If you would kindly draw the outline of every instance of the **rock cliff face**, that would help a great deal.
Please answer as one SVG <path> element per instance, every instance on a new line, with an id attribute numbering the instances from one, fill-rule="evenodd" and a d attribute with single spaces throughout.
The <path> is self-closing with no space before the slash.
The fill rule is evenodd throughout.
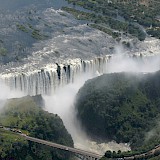
<path id="1" fill-rule="evenodd" d="M 59 116 L 52 114 L 42 110 L 42 108 L 44 105 L 42 97 L 39 95 L 33 97 L 29 96 L 7 100 L 0 114 L 0 124 L 4 126 L 8 126 L 12 128 L 20 129 L 24 133 L 34 137 L 62 144 L 69 146 L 73 146 L 73 141 L 70 135 L 65 128 L 62 121 Z M 24 159 L 28 160 L 29 159 L 48 159 L 63 160 L 70 159 L 70 154 L 42 145 L 31 142 L 29 142 L 22 138 L 16 135 L 10 131 L 6 131 L 2 129 L 0 131 L 0 159 L 8 159 L 12 158 L 17 160 Z"/>
<path id="2" fill-rule="evenodd" d="M 137 147 L 145 143 L 144 142 L 146 132 L 150 130 L 156 126 L 156 121 L 158 117 L 160 117 L 159 111 L 160 101 L 160 72 L 149 74 L 144 74 L 140 73 L 136 74 L 126 73 L 120 73 L 106 74 L 93 79 L 86 82 L 84 86 L 80 89 L 77 95 L 76 107 L 78 111 L 78 117 L 82 123 L 86 130 L 92 137 L 99 136 L 104 139 L 115 140 L 118 142 L 129 142 L 132 148 Z"/>

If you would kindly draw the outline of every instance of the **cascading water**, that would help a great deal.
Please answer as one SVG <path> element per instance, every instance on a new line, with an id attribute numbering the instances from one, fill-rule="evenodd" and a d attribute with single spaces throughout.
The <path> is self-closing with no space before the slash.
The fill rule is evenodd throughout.
<path id="1" fill-rule="evenodd" d="M 13 90 L 21 91 L 26 94 L 34 95 L 38 94 L 42 94 L 45 100 L 46 104 L 46 110 L 52 113 L 58 114 L 62 119 L 67 129 L 71 134 L 74 141 L 76 147 L 95 152 L 99 153 L 104 154 L 106 150 L 118 150 L 120 149 L 125 151 L 130 149 L 127 144 L 118 144 L 114 142 L 104 143 L 98 144 L 90 140 L 84 132 L 76 118 L 76 111 L 74 107 L 74 98 L 79 89 L 84 83 L 87 80 L 101 74 L 108 72 L 133 71 L 142 71 L 140 72 L 153 71 L 157 70 L 160 68 L 159 64 L 160 60 L 159 58 L 147 57 L 142 59 L 141 57 L 135 59 L 125 55 L 119 54 L 110 56 L 98 57 L 92 60 L 84 61 L 80 59 L 69 60 L 66 64 L 49 64 L 39 70 L 35 70 L 34 72 L 14 73 L 1 74 L 0 78 L 3 82 Z M 149 65 L 153 68 L 148 67 Z M 152 61 L 149 60 L 152 59 Z"/>
<path id="2" fill-rule="evenodd" d="M 22 91 L 23 93 L 31 95 L 42 94 L 46 101 L 46 108 L 49 112 L 56 113 L 60 115 L 66 127 L 73 137 L 76 146 L 85 149 L 93 149 L 103 154 L 107 149 L 116 150 L 122 149 L 125 150 L 129 149 L 129 146 L 119 145 L 113 142 L 106 144 L 97 144 L 91 141 L 85 142 L 88 137 L 84 134 L 78 122 L 72 123 L 76 121 L 75 109 L 73 105 L 75 96 L 78 90 L 86 80 L 95 76 L 108 72 L 126 71 L 136 71 L 146 71 L 151 70 L 157 66 L 155 70 L 160 69 L 159 65 L 159 61 L 153 61 L 152 66 L 150 63 L 146 64 L 144 68 L 148 66 L 147 70 L 144 69 L 129 59 L 123 57 L 119 58 L 111 58 L 104 55 L 116 52 L 114 48 L 117 43 L 114 39 L 106 34 L 97 30 L 91 28 L 86 24 L 76 20 L 69 14 L 61 10 L 56 10 L 50 7 L 49 2 L 46 7 L 40 6 L 35 13 L 36 7 L 22 9 L 15 12 L 11 11 L 11 12 L 0 15 L 2 24 L 0 33 L 9 46 L 15 46 L 15 42 L 19 41 L 21 47 L 21 40 L 29 47 L 27 48 L 23 48 L 23 51 L 18 49 L 19 56 L 24 52 L 27 53 L 27 57 L 18 62 L 11 62 L 4 65 L 2 63 L 0 70 L 0 80 L 8 86 L 13 91 Z M 159 54 L 160 47 L 159 44 L 159 40 L 153 38 L 149 38 L 142 42 L 137 42 L 127 39 L 132 44 L 131 47 L 121 52 L 138 55 Z M 28 34 L 26 37 L 26 33 L 18 32 L 16 28 L 17 23 L 20 24 L 24 21 L 24 27 L 29 30 L 34 27 L 42 31 L 47 35 L 49 35 L 50 39 L 44 41 L 34 42 L 33 47 L 29 48 L 33 40 Z M 17 55 L 17 50 L 13 49 L 13 55 L 9 55 L 7 60 L 14 59 L 14 54 Z M 12 39 L 8 39 L 6 35 L 10 35 L 12 32 Z M 31 20 L 35 20 L 36 24 L 35 26 Z M 15 92 L 13 92 L 12 97 L 16 97 Z M 29 27 L 27 23 L 31 23 Z M 117 51 L 120 51 L 119 47 Z M 59 1 L 55 0 L 60 4 Z"/>
<path id="3" fill-rule="evenodd" d="M 141 58 L 140 56 L 135 58 L 131 56 L 127 56 L 120 53 L 117 55 L 110 55 L 96 58 L 92 60 L 87 60 L 75 59 L 69 60 L 62 64 L 48 64 L 39 70 L 35 70 L 27 72 L 18 72 L 12 73 L 11 71 L 17 69 L 12 68 L 0 75 L 0 79 L 12 90 L 16 90 L 21 91 L 26 94 L 34 95 L 38 94 L 42 94 L 45 100 L 46 106 L 46 110 L 52 113 L 58 114 L 62 119 L 68 131 L 72 136 L 74 143 L 75 147 L 80 148 L 94 152 L 104 154 L 106 150 L 114 150 L 118 151 L 119 149 L 123 151 L 130 150 L 129 145 L 127 144 L 117 144 L 116 142 L 100 143 L 99 144 L 89 139 L 89 137 L 84 133 L 82 128 L 76 118 L 76 111 L 74 105 L 74 99 L 79 89 L 84 83 L 87 80 L 94 77 L 104 73 L 111 72 L 131 71 L 135 72 L 140 71 L 140 72 L 155 71 L 160 69 L 160 61 L 159 56 Z"/>
<path id="4" fill-rule="evenodd" d="M 74 81 L 80 74 L 85 73 L 93 74 L 94 75 L 96 73 L 101 74 L 109 72 L 132 71 L 136 71 L 147 72 L 160 69 L 159 68 L 159 56 L 153 56 L 149 57 L 132 59 L 125 55 L 117 54 L 119 55 L 108 55 L 101 57 L 94 58 L 93 60 L 86 60 L 86 61 L 79 59 L 68 60 L 66 63 L 62 64 L 48 64 L 42 68 L 38 70 L 29 71 L 23 72 L 13 72 L 12 70 L 7 73 L 3 72 L 5 73 L 0 74 L 0 80 L 8 86 L 13 90 L 16 90 L 24 92 L 25 94 L 34 95 L 40 94 L 45 95 L 50 95 L 54 93 L 56 89 L 57 89 L 65 85 L 70 83 L 74 83 Z M 152 59 L 152 63 L 150 63 L 151 58 Z M 139 54 L 138 57 L 140 57 Z M 138 59 L 138 64 L 137 62 Z M 128 66 L 129 63 L 129 68 Z"/>
<path id="5" fill-rule="evenodd" d="M 11 74 L 13 73 L 1 75 L 1 78 L 7 86 L 8 86 L 13 90 L 18 90 L 22 91 L 27 94 L 31 95 L 35 95 L 40 94 L 49 95 L 53 93 L 56 89 L 69 83 L 74 82 L 74 79 L 80 74 L 84 72 L 94 73 L 98 72 L 101 73 L 105 73 L 105 69 L 108 61 L 109 60 L 109 56 L 104 56 L 106 57 L 100 57 L 93 60 L 88 61 L 84 61 L 80 59 L 77 59 L 70 61 L 70 64 L 62 65 L 64 64 L 52 64 L 48 65 L 44 68 L 43 69 L 32 72 L 24 73 L 19 73 Z"/>
<path id="6" fill-rule="evenodd" d="M 8 86 L 9 86 L 11 90 L 17 91 L 21 91 L 27 94 L 31 95 L 42 94 L 45 100 L 46 104 L 46 110 L 52 113 L 58 114 L 62 119 L 67 129 L 71 134 L 75 144 L 75 147 L 103 154 L 108 149 L 113 149 L 117 146 L 116 150 L 121 148 L 123 150 L 128 150 L 129 148 L 128 146 L 120 145 L 112 142 L 108 144 L 103 143 L 98 145 L 96 142 L 92 142 L 83 131 L 79 123 L 76 118 L 76 111 L 74 107 L 74 99 L 79 88 L 83 85 L 85 81 L 98 75 L 107 72 L 107 65 L 109 60 L 111 56 L 105 56 L 103 57 L 98 57 L 92 60 L 84 61 L 80 59 L 71 60 L 65 65 L 60 64 L 60 65 L 56 64 L 48 65 L 42 69 L 37 71 L 25 73 L 12 73 L 4 74 L 0 76 L 2 81 Z"/>

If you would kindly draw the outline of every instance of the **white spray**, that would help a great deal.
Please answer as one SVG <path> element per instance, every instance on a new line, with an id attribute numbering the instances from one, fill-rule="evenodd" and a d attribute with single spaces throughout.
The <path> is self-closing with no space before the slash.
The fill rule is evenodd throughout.
<path id="1" fill-rule="evenodd" d="M 66 128 L 71 135 L 73 139 L 75 147 L 90 151 L 99 153 L 100 154 L 104 154 L 106 150 L 114 150 L 118 151 L 120 149 L 124 151 L 129 150 L 130 150 L 129 145 L 127 144 L 118 144 L 115 142 L 104 143 L 98 144 L 95 142 L 90 140 L 90 138 L 86 135 L 76 117 L 76 111 L 74 105 L 74 101 L 76 94 L 78 91 L 80 87 L 82 87 L 85 81 L 96 76 L 97 75 L 92 75 L 88 74 L 82 74 L 78 77 L 76 79 L 73 84 L 69 84 L 62 88 L 58 89 L 54 95 L 52 96 L 43 96 L 45 100 L 45 102 L 46 110 L 52 113 L 55 113 L 59 115 L 62 119 Z"/>
<path id="2" fill-rule="evenodd" d="M 15 91 L 12 90 L 2 82 L 0 80 L 0 111 L 2 109 L 5 104 L 7 99 L 14 98 L 19 98 L 24 96 L 26 95 L 22 92 L 18 91 L 13 90 Z"/>
<path id="3" fill-rule="evenodd" d="M 61 88 L 52 96 L 44 96 L 44 97 L 46 104 L 46 110 L 47 110 L 52 113 L 57 113 L 62 119 L 69 133 L 71 134 L 74 141 L 75 147 L 84 149 L 102 154 L 104 154 L 106 150 L 113 150 L 118 151 L 119 149 L 123 151 L 130 150 L 129 145 L 127 144 L 118 144 L 115 142 L 111 142 L 99 144 L 90 140 L 84 132 L 81 126 L 77 120 L 76 117 L 76 111 L 74 105 L 74 101 L 77 91 L 78 93 L 79 88 L 83 86 L 84 82 L 89 79 L 99 75 L 100 74 L 91 75 L 88 73 L 79 76 L 75 79 L 74 83 L 66 85 L 66 86 Z M 125 55 L 125 51 L 124 51 L 122 46 L 120 45 L 115 48 L 115 50 L 117 54 L 112 57 L 110 61 L 107 65 L 107 69 L 106 69 L 108 73 L 115 72 L 120 72 L 124 71 L 133 72 L 153 72 L 160 69 L 160 60 L 159 56 L 141 59 L 134 59 Z"/>

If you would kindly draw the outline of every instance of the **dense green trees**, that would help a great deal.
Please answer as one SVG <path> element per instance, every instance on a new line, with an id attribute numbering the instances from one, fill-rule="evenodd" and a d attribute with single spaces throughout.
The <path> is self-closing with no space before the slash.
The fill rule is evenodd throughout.
<path id="1" fill-rule="evenodd" d="M 115 140 L 118 142 L 130 142 L 132 149 L 139 150 L 141 147 L 142 152 L 153 147 L 160 142 L 159 134 L 155 134 L 154 137 L 150 137 L 145 142 L 145 137 L 147 133 L 154 128 L 156 129 L 156 121 L 158 117 L 160 117 L 159 111 L 160 101 L 159 99 L 160 95 L 160 71 L 155 74 L 135 74 L 123 73 L 107 74 L 88 81 L 85 84 L 79 91 L 77 96 L 76 107 L 78 111 L 78 116 L 84 126 L 86 130 L 92 137 L 97 136 L 107 139 L 111 140 Z M 144 145 L 144 148 L 141 146 Z"/>
<path id="2" fill-rule="evenodd" d="M 57 115 L 51 114 L 47 112 L 42 110 L 44 104 L 41 96 L 32 97 L 29 96 L 18 99 L 12 99 L 8 100 L 4 107 L 4 108 L 0 115 L 0 121 L 1 125 L 8 126 L 12 128 L 16 128 L 20 129 L 25 133 L 31 136 L 42 139 L 51 141 L 69 146 L 73 146 L 73 142 L 71 137 L 68 133 L 63 124 L 62 120 Z M 1 129 L 0 132 L 0 159 L 6 159 L 13 158 L 17 160 L 25 159 L 26 160 L 53 160 L 51 159 L 58 160 L 65 160 L 70 159 L 70 154 L 64 151 L 62 151 L 49 147 L 31 142 L 28 142 L 22 138 L 14 134 L 10 131 L 5 131 Z"/>

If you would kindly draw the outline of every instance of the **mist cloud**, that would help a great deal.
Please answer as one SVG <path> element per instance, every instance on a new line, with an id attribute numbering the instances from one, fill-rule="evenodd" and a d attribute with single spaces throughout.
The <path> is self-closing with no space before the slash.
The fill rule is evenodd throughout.
<path id="1" fill-rule="evenodd" d="M 121 149 L 121 150 L 125 151 L 130 149 L 128 145 L 126 144 L 118 144 L 114 142 L 105 143 L 99 144 L 90 140 L 90 138 L 86 135 L 76 117 L 76 110 L 74 105 L 75 97 L 80 87 L 82 87 L 86 80 L 93 78 L 102 74 L 97 71 L 96 72 L 96 73 L 92 75 L 91 73 L 82 73 L 81 75 L 77 75 L 77 76 L 74 82 L 57 89 L 54 94 L 49 96 L 43 95 L 44 101 L 45 99 L 45 104 L 46 108 L 45 109 L 51 113 L 57 114 L 61 117 L 63 121 L 65 126 L 70 134 L 71 134 L 74 141 L 75 147 L 76 147 L 96 152 L 104 154 L 103 153 L 107 150 L 117 150 Z M 125 49 L 121 46 L 123 45 L 117 45 L 115 48 L 115 53 L 109 61 L 107 65 L 106 65 L 104 69 L 106 73 L 119 72 L 152 72 L 156 71 L 160 69 L 160 56 L 158 55 L 153 57 L 133 58 L 133 56 L 127 55 L 126 57 Z M 0 99 L 18 98 L 19 97 L 25 96 L 25 94 L 21 92 L 17 91 L 13 91 L 3 83 L 1 81 L 0 84 Z M 0 107 L 4 105 L 5 101 L 2 101 L 4 102 L 0 104 Z M 152 135 L 152 131 L 148 134 Z"/>
<path id="2" fill-rule="evenodd" d="M 85 137 L 85 140 L 87 136 L 83 133 L 79 123 L 76 118 L 76 111 L 74 105 L 74 99 L 79 89 L 84 83 L 86 80 L 93 77 L 93 75 L 85 74 L 83 74 L 74 81 L 76 82 L 67 85 L 63 87 L 58 89 L 53 96 L 44 96 L 42 97 L 46 100 L 45 101 L 46 110 L 52 113 L 55 113 L 59 115 L 62 119 L 64 123 L 64 124 L 69 132 L 70 133 L 72 134 L 72 137 L 75 143 L 78 142 L 83 142 L 83 138 Z"/>
<path id="3" fill-rule="evenodd" d="M 24 96 L 26 95 L 22 92 L 17 90 L 12 90 L 6 85 L 1 81 L 0 82 L 0 112 L 1 110 L 4 106 L 7 100 L 7 99 L 14 98 L 19 98 Z"/>
<path id="4" fill-rule="evenodd" d="M 69 133 L 71 134 L 74 141 L 76 147 L 96 152 L 103 154 L 106 150 L 118 150 L 120 149 L 126 151 L 126 150 L 130 150 L 129 146 L 126 144 L 118 144 L 114 142 L 105 143 L 99 144 L 90 140 L 88 136 L 86 135 L 76 117 L 76 111 L 74 106 L 74 102 L 76 94 L 80 88 L 81 87 L 82 87 L 86 80 L 100 75 L 98 71 L 96 71 L 95 75 L 90 75 L 92 74 L 87 73 L 77 76 L 75 81 L 71 84 L 69 84 L 57 90 L 54 95 L 50 96 L 44 96 L 46 108 L 47 111 L 58 114 L 62 119 Z M 108 73 L 117 72 L 152 72 L 156 71 L 160 69 L 160 60 L 159 56 L 151 57 L 143 57 L 133 58 L 133 55 L 126 55 L 125 51 L 122 45 L 117 45 L 115 48 L 115 53 L 113 57 L 112 57 L 104 70 Z"/>
<path id="5" fill-rule="evenodd" d="M 87 80 L 96 76 L 97 76 L 97 72 L 93 75 L 92 75 L 88 73 L 79 75 L 74 82 L 74 83 L 69 84 L 57 90 L 54 95 L 50 96 L 42 96 L 45 100 L 45 109 L 51 113 L 58 114 L 62 119 L 66 128 L 71 135 L 73 139 L 75 147 L 90 151 L 99 153 L 100 154 L 104 154 L 106 150 L 114 150 L 118 151 L 120 149 L 124 151 L 130 150 L 129 145 L 127 144 L 118 144 L 115 142 L 103 143 L 99 144 L 91 140 L 86 134 L 81 126 L 80 122 L 77 120 L 76 115 L 76 110 L 74 106 L 74 103 L 75 97 L 80 87 L 82 87 L 86 80 Z"/>
<path id="6" fill-rule="evenodd" d="M 117 72 L 154 72 L 160 69 L 160 55 L 150 56 L 137 56 L 139 57 L 132 55 L 134 54 L 126 54 L 126 52 L 122 45 L 117 45 L 115 48 L 115 53 L 112 57 L 107 65 L 107 67 L 108 73 Z"/>
<path id="7" fill-rule="evenodd" d="M 155 137 L 159 137 L 160 139 L 160 119 L 158 119 L 157 122 L 156 126 L 151 130 L 150 131 L 146 133 L 145 137 L 145 141 L 147 141 Z"/>

